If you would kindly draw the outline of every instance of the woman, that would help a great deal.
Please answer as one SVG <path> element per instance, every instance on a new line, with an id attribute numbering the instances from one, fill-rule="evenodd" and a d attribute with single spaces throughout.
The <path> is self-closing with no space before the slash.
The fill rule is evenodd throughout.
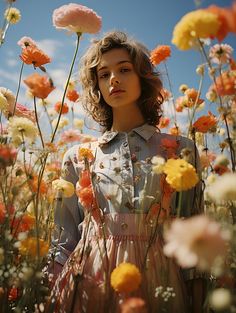
<path id="1" fill-rule="evenodd" d="M 180 214 L 186 217 L 199 212 L 201 207 L 200 185 L 182 194 L 181 202 L 176 192 L 166 183 L 164 175 L 152 172 L 151 158 L 158 155 L 166 159 L 179 157 L 183 151 L 187 151 L 189 161 L 197 167 L 196 148 L 190 139 L 160 133 L 156 126 L 160 118 L 162 99 L 161 92 L 162 84 L 150 61 L 147 49 L 139 43 L 129 38 L 123 32 L 111 32 L 92 44 L 84 56 L 80 70 L 80 79 L 83 90 L 84 107 L 100 125 L 104 126 L 104 133 L 96 142 L 71 148 L 66 154 L 63 162 L 65 178 L 77 185 L 77 193 L 79 200 L 79 208 L 83 208 L 85 217 L 82 226 L 82 238 L 67 261 L 55 284 L 51 297 L 52 305 L 47 312 L 120 312 L 121 296 L 113 291 L 110 285 L 110 275 L 114 268 L 123 262 L 133 263 L 138 267 L 142 275 L 142 282 L 138 290 L 131 294 L 145 300 L 147 312 L 172 312 L 179 313 L 190 312 L 190 305 L 195 306 L 195 312 L 202 312 L 194 303 L 196 299 L 187 293 L 185 281 L 196 279 L 195 270 L 183 271 L 170 259 L 163 254 L 163 240 L 162 235 L 163 223 L 177 215 L 177 206 L 182 208 Z M 79 224 L 79 218 L 73 217 L 72 211 L 76 211 L 75 196 L 72 201 L 56 208 L 57 227 L 65 234 L 72 234 L 70 228 Z M 168 299 L 158 296 L 156 288 L 161 286 L 173 291 Z M 70 235 L 72 250 L 76 240 Z M 65 217 L 69 220 L 69 215 L 73 224 L 63 222 Z M 93 198 L 88 197 L 91 185 Z M 60 258 L 61 249 L 60 242 L 58 248 Z M 197 303 L 201 304 L 201 299 L 197 299 Z M 197 290 L 195 282 L 192 287 Z M 66 243 L 70 246 L 70 238 Z M 74 208 L 70 207 L 73 201 Z"/>

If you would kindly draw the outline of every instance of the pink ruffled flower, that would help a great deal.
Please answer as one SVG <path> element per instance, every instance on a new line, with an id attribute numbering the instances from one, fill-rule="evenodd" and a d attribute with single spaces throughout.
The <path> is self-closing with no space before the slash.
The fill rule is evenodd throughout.
<path id="1" fill-rule="evenodd" d="M 89 33 L 93 34 L 99 32 L 101 28 L 101 17 L 96 14 L 97 13 L 85 6 L 74 3 L 69 3 L 71 4 L 64 5 L 54 10 L 53 15 L 53 24 L 56 28 L 61 29 L 66 29 L 73 32 L 80 33 Z"/>
<path id="2" fill-rule="evenodd" d="M 23 36 L 25 37 L 23 37 L 16 43 L 23 49 L 30 46 L 31 47 L 37 47 L 37 45 L 35 41 L 30 37 Z"/>
<path id="3" fill-rule="evenodd" d="M 37 121 L 36 120 L 34 111 L 29 109 L 25 106 L 20 104 L 21 103 L 17 103 L 16 105 L 15 112 L 15 116 L 27 118 L 33 122 Z M 11 110 L 9 113 L 13 114 L 13 113 Z"/>
<path id="4" fill-rule="evenodd" d="M 217 64 L 221 63 L 222 64 L 229 63 L 232 56 L 233 50 L 233 49 L 230 45 L 226 44 L 216 44 L 210 49 L 209 54 L 209 56 L 213 62 Z"/>
<path id="5" fill-rule="evenodd" d="M 62 135 L 61 136 L 61 141 L 67 143 L 71 142 L 80 141 L 81 137 L 81 135 L 79 131 L 78 130 L 70 129 L 65 131 L 64 131 Z"/>
<path id="6" fill-rule="evenodd" d="M 209 219 L 208 216 L 200 215 L 189 218 L 185 220 L 177 219 L 172 223 L 170 229 L 165 232 L 164 236 L 166 243 L 164 247 L 164 253 L 169 257 L 174 257 L 179 265 L 185 268 L 197 267 L 201 270 L 209 270 L 214 264 L 217 257 L 221 257 L 223 260 L 227 253 L 228 232 L 227 234 L 220 229 L 220 225 L 216 222 Z"/>

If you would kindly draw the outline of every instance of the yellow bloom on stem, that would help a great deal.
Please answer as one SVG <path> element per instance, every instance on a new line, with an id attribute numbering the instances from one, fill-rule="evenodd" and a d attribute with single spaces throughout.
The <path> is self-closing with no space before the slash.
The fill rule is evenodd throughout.
<path id="1" fill-rule="evenodd" d="M 176 45 L 180 50 L 187 50 L 192 48 L 198 44 L 196 39 L 202 38 L 206 38 L 215 37 L 217 33 L 220 26 L 220 23 L 216 14 L 211 13 L 204 10 L 197 10 L 188 13 L 179 21 L 175 27 L 173 32 L 172 43 Z"/>
<path id="2" fill-rule="evenodd" d="M 14 24 L 18 23 L 19 22 L 21 18 L 21 14 L 19 10 L 16 8 L 12 7 L 12 8 L 6 10 L 4 14 L 4 16 L 9 23 Z"/>
<path id="3" fill-rule="evenodd" d="M 37 255 L 37 238 L 35 237 L 29 237 L 24 240 L 20 241 L 20 246 L 19 248 L 20 254 L 27 256 L 36 257 Z M 42 239 L 38 239 L 39 243 L 39 251 L 40 257 L 46 256 L 48 252 L 49 248 L 49 244 L 43 240 Z"/>
<path id="4" fill-rule="evenodd" d="M 87 160 L 92 161 L 94 158 L 93 154 L 91 150 L 87 148 L 80 148 L 79 151 L 79 157 L 80 161 L 82 159 L 89 159 Z"/>
<path id="5" fill-rule="evenodd" d="M 59 179 L 57 179 L 52 182 L 52 189 L 56 191 L 61 193 L 63 197 L 71 197 L 74 193 L 75 189 L 73 184 L 72 183 L 65 180 L 61 178 Z"/>
<path id="6" fill-rule="evenodd" d="M 187 190 L 192 188 L 198 183 L 199 179 L 195 169 L 192 165 L 183 159 L 169 159 L 166 163 L 164 167 L 164 172 L 167 176 L 166 175 L 166 180 L 172 188 L 176 189 L 178 191 L 182 191 Z"/>
<path id="7" fill-rule="evenodd" d="M 123 262 L 125 263 L 118 264 L 120 265 L 116 267 L 111 274 L 111 285 L 115 291 L 119 292 L 120 293 L 128 293 L 138 289 L 139 286 L 141 282 L 141 274 L 138 268 L 133 264 Z"/>

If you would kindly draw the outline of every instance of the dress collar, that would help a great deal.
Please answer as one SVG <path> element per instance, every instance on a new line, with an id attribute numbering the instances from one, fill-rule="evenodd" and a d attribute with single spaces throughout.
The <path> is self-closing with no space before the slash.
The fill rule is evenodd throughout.
<path id="1" fill-rule="evenodd" d="M 140 136 L 146 141 L 148 141 L 154 134 L 154 133 L 158 131 L 159 130 L 155 127 L 146 123 L 142 125 L 136 128 L 135 128 L 128 133 L 129 134 L 133 132 L 137 133 Z M 110 142 L 120 133 L 122 133 L 123 132 L 113 131 L 106 131 L 98 140 L 98 144 L 102 144 L 100 145 L 106 144 Z"/>

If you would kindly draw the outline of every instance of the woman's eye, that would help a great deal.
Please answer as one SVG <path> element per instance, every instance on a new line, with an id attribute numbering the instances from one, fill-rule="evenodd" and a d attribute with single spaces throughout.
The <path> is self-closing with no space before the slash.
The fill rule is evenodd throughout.
<path id="1" fill-rule="evenodd" d="M 100 79 L 105 78 L 107 78 L 109 74 L 107 73 L 103 73 L 99 75 L 99 77 Z"/>
<path id="2" fill-rule="evenodd" d="M 123 73 L 124 72 L 130 72 L 132 70 L 129 68 L 121 68 L 121 70 L 119 70 Z"/>

